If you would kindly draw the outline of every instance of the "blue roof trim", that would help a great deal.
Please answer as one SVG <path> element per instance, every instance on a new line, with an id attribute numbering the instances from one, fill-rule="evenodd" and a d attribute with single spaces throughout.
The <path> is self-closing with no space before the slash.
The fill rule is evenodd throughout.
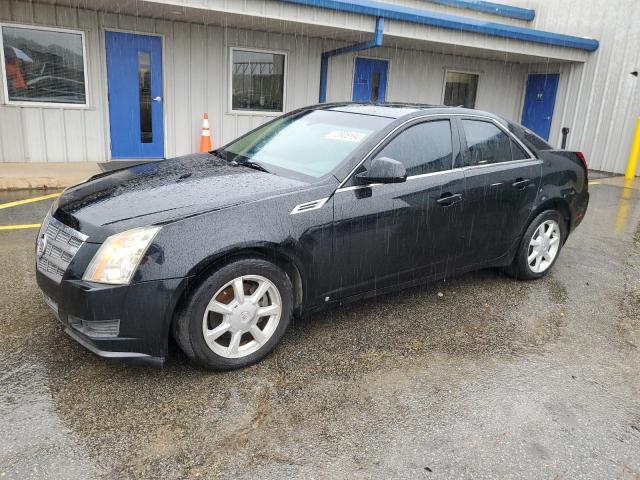
<path id="1" fill-rule="evenodd" d="M 514 19 L 532 21 L 535 17 L 535 10 L 480 0 L 424 0 L 427 2 L 447 6 L 472 10 L 485 13 L 492 14 Z"/>
<path id="2" fill-rule="evenodd" d="M 412 8 L 384 3 L 370 0 L 280 0 L 288 3 L 384 18 L 394 20 L 474 33 L 535 43 L 591 51 L 597 50 L 600 44 L 597 40 L 554 33 L 523 27 L 491 22 L 426 10 Z"/>

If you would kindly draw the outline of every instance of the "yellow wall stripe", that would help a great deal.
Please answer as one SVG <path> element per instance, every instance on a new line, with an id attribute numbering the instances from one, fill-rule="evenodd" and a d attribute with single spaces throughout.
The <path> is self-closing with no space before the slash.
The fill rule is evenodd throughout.
<path id="1" fill-rule="evenodd" d="M 61 193 L 55 193 L 51 194 L 41 196 L 11 202 L 0 204 L 0 209 L 3 209 L 17 206 L 30 203 L 58 197 Z"/>
<path id="2" fill-rule="evenodd" d="M 0 231 L 7 230 L 29 229 L 39 228 L 42 225 L 40 224 L 23 224 L 19 225 L 10 225 L 0 226 Z"/>

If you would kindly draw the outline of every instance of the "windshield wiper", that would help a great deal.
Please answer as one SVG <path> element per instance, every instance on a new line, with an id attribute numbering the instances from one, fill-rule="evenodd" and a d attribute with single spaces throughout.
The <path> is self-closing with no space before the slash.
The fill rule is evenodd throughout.
<path id="1" fill-rule="evenodd" d="M 257 162 L 255 162 L 247 160 L 232 160 L 230 165 L 239 165 L 244 166 L 268 173 L 270 173 L 263 165 Z"/>
<path id="2" fill-rule="evenodd" d="M 223 160 L 228 161 L 226 157 L 226 154 L 221 150 L 217 149 L 215 150 L 209 151 L 208 153 L 213 155 Z"/>
<path id="3" fill-rule="evenodd" d="M 225 151 L 217 149 L 210 152 L 209 153 L 223 160 L 228 162 L 232 166 L 245 166 L 251 168 L 268 173 L 270 173 L 268 169 L 264 167 L 261 163 L 255 162 L 244 158 L 238 159 L 239 155 L 232 159 L 229 159 Z"/>

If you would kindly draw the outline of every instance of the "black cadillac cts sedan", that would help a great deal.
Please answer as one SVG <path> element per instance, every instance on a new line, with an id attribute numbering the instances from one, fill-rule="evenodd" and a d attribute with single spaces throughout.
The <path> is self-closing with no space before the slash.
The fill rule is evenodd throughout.
<path id="1" fill-rule="evenodd" d="M 494 115 L 476 110 L 405 104 L 370 105 L 343 103 L 305 107 L 273 120 L 221 148 L 207 153 L 139 165 L 95 176 L 63 192 L 43 221 L 36 247 L 37 282 L 66 332 L 89 350 L 104 357 L 141 357 L 155 362 L 164 359 L 171 335 L 189 358 L 211 369 L 231 369 L 255 363 L 269 353 L 282 338 L 293 315 L 476 269 L 500 266 L 516 278 L 527 280 L 543 277 L 553 266 L 568 235 L 583 220 L 589 200 L 586 163 L 582 153 L 555 150 L 530 131 Z"/>

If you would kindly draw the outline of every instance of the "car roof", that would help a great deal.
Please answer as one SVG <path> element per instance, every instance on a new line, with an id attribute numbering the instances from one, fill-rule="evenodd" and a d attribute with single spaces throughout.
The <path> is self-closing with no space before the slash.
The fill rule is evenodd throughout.
<path id="1" fill-rule="evenodd" d="M 314 105 L 307 108 L 312 109 L 319 109 L 357 114 L 376 116 L 398 119 L 426 113 L 435 114 L 459 114 L 480 115 L 494 118 L 498 118 L 493 114 L 478 110 L 459 107 L 413 103 L 396 102 L 390 103 L 376 103 L 343 102 L 339 103 L 329 103 Z"/>

